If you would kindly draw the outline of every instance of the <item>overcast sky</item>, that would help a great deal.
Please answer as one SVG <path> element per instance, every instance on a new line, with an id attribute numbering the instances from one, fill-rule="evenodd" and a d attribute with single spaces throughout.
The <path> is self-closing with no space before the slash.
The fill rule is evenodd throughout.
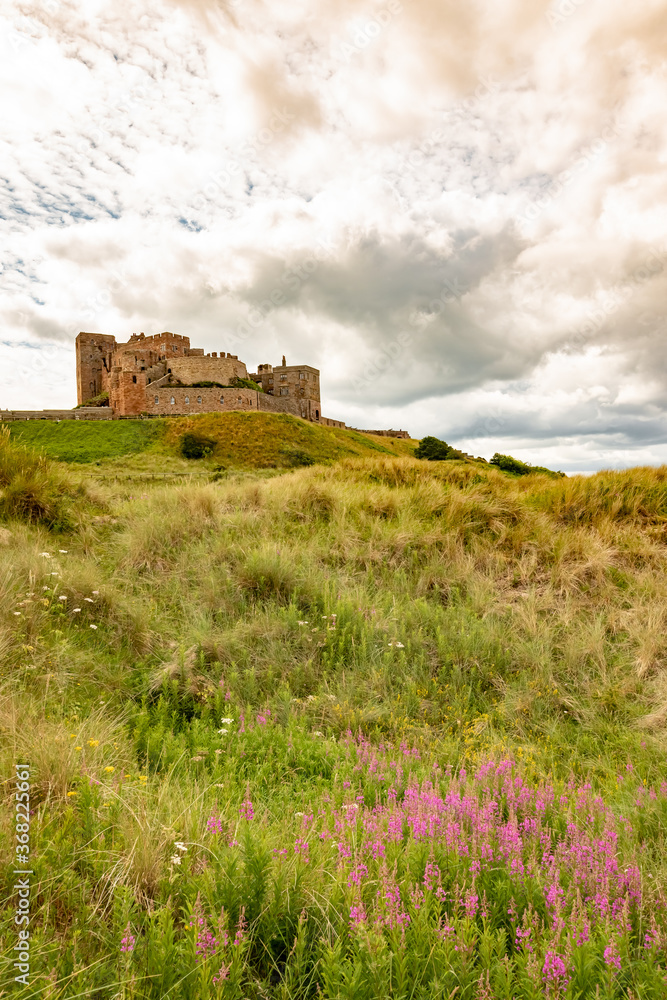
<path id="1" fill-rule="evenodd" d="M 667 114 L 667 0 L 485 0 L 309 0 L 184 0 L 172 3 L 143 0 L 42 0 L 0 5 L 0 76 L 3 88 L 0 164 L 1 262 L 0 407 L 68 407 L 76 404 L 74 342 L 78 330 L 99 331 L 125 341 L 132 332 L 188 334 L 194 346 L 236 352 L 252 371 L 258 363 L 306 363 L 322 369 L 323 413 L 361 428 L 401 427 L 420 437 L 430 433 L 487 458 L 497 450 L 568 471 L 667 462 Z"/>

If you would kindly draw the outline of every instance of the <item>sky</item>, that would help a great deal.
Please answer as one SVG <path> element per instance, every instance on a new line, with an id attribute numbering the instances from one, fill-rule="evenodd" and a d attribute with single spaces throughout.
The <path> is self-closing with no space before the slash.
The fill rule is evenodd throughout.
<path id="1" fill-rule="evenodd" d="M 401 428 L 418 438 L 430 434 L 486 459 L 497 451 L 568 472 L 667 463 L 667 0 L 467 0 L 283 0 L 93 0 L 0 1 L 0 209 L 3 237 L 0 243 L 0 408 L 68 407 L 76 404 L 74 340 L 80 330 L 112 334 L 124 342 L 133 332 L 186 334 L 194 346 L 233 352 L 254 371 L 259 363 L 303 363 L 322 370 L 322 413 L 361 428 Z"/>

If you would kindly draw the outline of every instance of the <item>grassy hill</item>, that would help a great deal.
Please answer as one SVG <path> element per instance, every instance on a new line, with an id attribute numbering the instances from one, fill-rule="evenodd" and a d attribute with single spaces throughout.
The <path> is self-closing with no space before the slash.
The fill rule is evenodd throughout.
<path id="1" fill-rule="evenodd" d="M 377 451 L 335 460 L 323 447 L 353 447 L 354 437 L 328 432 L 289 441 L 293 447 L 321 447 L 331 464 L 125 493 L 100 485 L 84 496 L 75 474 L 23 455 L 5 443 L 0 450 L 0 587 L 0 725 L 3 773 L 12 777 L 17 761 L 31 765 L 31 987 L 15 996 L 313 1000 L 587 998 L 665 998 L 667 987 L 667 629 L 667 467 L 558 479 L 531 473 L 518 479 L 491 467 L 461 462 L 426 462 Z M 261 460 L 250 436 L 261 423 L 246 419 L 214 427 L 223 449 L 231 427 L 251 460 Z M 6 781 L 0 832 L 14 848 L 14 785 Z M 16 941 L 10 880 L 0 926 L 8 950 Z M 41 494 L 53 496 L 71 516 L 50 521 L 39 514 Z M 166 456 L 179 438 L 171 420 L 158 445 Z"/>
<path id="2" fill-rule="evenodd" d="M 204 414 L 191 417 L 149 420 L 87 421 L 29 421 L 13 422 L 8 425 L 13 439 L 60 461 L 74 463 L 114 463 L 121 469 L 126 463 L 116 461 L 130 455 L 143 457 L 137 468 L 158 470 L 163 463 L 171 469 L 180 458 L 180 441 L 184 433 L 194 431 L 216 442 L 210 461 L 204 465 L 220 464 L 235 468 L 285 468 L 308 461 L 320 463 L 334 461 L 345 456 L 381 454 L 411 454 L 416 442 L 360 434 L 347 430 L 320 426 L 288 415 L 232 412 Z M 193 463 L 180 463 L 178 469 L 194 468 Z"/>

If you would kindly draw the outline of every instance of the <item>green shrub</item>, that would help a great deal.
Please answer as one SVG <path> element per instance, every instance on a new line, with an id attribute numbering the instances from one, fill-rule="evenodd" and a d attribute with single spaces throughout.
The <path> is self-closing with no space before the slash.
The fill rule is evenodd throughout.
<path id="1" fill-rule="evenodd" d="M 445 442 L 432 436 L 427 436 L 421 440 L 415 451 L 415 457 L 419 459 L 425 459 L 431 461 L 437 461 L 457 459 L 461 459 L 464 457 L 462 453 Z"/>
<path id="2" fill-rule="evenodd" d="M 490 465 L 494 465 L 504 471 L 520 476 L 532 473 L 539 473 L 548 475 L 554 477 L 563 477 L 565 473 L 559 472 L 555 472 L 544 467 L 535 467 L 521 461 L 511 456 L 495 453 L 490 461 Z"/>
<path id="3" fill-rule="evenodd" d="M 216 443 L 213 439 L 204 436 L 195 432 L 186 432 L 181 439 L 181 454 L 188 459 L 199 459 L 212 454 Z"/>

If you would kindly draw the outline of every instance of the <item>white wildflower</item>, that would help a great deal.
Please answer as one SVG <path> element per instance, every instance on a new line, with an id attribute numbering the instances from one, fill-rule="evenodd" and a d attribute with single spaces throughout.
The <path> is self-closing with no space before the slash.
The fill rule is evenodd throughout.
<path id="1" fill-rule="evenodd" d="M 73 611 L 76 612 L 80 612 L 81 610 L 81 608 L 74 608 Z"/>
<path id="2" fill-rule="evenodd" d="M 92 623 L 89 627 L 92 629 L 97 630 L 97 625 L 93 624 Z"/>
<path id="3" fill-rule="evenodd" d="M 180 865 L 182 860 L 180 856 L 174 855 L 176 856 L 171 857 L 170 860 L 172 864 L 176 865 Z"/>
<path id="4" fill-rule="evenodd" d="M 218 730 L 218 734 L 227 734 L 228 732 L 228 730 L 224 728 L 222 728 Z"/>
<path id="5" fill-rule="evenodd" d="M 67 554 L 68 550 L 65 550 L 61 549 L 58 551 L 62 554 Z"/>
<path id="6" fill-rule="evenodd" d="M 46 552 L 42 552 L 41 551 L 40 556 L 46 558 L 51 558 L 51 557 L 50 553 Z"/>
<path id="7" fill-rule="evenodd" d="M 99 593 L 99 591 L 97 590 L 93 590 L 92 592 L 93 594 L 98 595 Z"/>
<path id="8" fill-rule="evenodd" d="M 305 813 L 301 812 L 295 812 L 294 815 L 296 817 L 303 817 Z"/>
<path id="9" fill-rule="evenodd" d="M 21 616 L 21 612 L 15 611 L 13 614 L 16 616 Z"/>
<path id="10" fill-rule="evenodd" d="M 221 719 L 221 725 L 226 725 L 231 724 L 235 721 L 234 720 L 233 718 L 225 718 Z"/>
<path id="11" fill-rule="evenodd" d="M 301 621 L 301 620 L 297 622 L 299 623 L 297 624 L 302 625 L 306 625 L 310 623 L 307 621 Z"/>
<path id="12" fill-rule="evenodd" d="M 94 603 L 94 601 L 92 599 L 92 598 L 85 597 L 84 600 L 85 601 L 89 603 Z"/>
<path id="13" fill-rule="evenodd" d="M 59 598 L 59 600 L 67 600 L 67 599 L 66 595 L 60 595 Z"/>
<path id="14" fill-rule="evenodd" d="M 322 737 L 325 735 L 320 731 L 313 731 L 313 735 L 318 737 Z"/>
<path id="15" fill-rule="evenodd" d="M 183 852 L 187 852 L 188 848 L 187 847 L 183 842 L 178 842 L 178 841 L 174 843 L 174 845 L 178 850 Z"/>

